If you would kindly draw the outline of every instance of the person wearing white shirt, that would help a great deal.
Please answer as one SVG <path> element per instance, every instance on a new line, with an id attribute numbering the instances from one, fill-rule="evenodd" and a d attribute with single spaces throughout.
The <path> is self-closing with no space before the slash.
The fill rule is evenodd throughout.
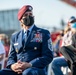
<path id="1" fill-rule="evenodd" d="M 53 72 L 52 71 L 53 75 L 64 75 L 64 72 L 62 70 L 62 66 L 64 68 L 70 65 L 68 63 L 64 56 L 60 57 L 55 57 L 51 63 L 51 68 Z M 72 43 L 72 38 L 71 40 L 72 34 L 71 27 L 72 23 L 76 22 L 76 18 L 73 16 L 71 16 L 64 31 L 65 31 L 64 35 L 62 39 L 62 42 L 61 47 L 64 46 L 67 46 Z M 68 72 L 71 73 L 71 71 L 68 67 Z M 61 52 L 61 48 L 60 49 Z"/>
<path id="2" fill-rule="evenodd" d="M 5 50 L 3 45 L 1 41 L 0 42 L 0 69 L 3 69 L 4 67 L 4 62 L 5 54 Z"/>
<path id="3" fill-rule="evenodd" d="M 69 66 L 71 70 L 72 74 L 72 75 L 76 75 L 76 40 L 75 42 L 76 38 L 76 22 L 72 24 L 71 27 L 71 31 L 66 35 L 67 37 L 68 35 L 67 40 L 68 41 L 64 40 L 64 42 L 66 45 L 63 45 L 61 49 L 61 52 L 68 61 L 69 61 L 70 65 Z M 65 39 L 66 39 L 65 37 L 64 39 Z"/>

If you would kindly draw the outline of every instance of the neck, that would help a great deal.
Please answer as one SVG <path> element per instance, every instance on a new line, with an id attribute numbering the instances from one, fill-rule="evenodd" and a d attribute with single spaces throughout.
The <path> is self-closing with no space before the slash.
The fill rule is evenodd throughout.
<path id="1" fill-rule="evenodd" d="M 25 26 L 24 29 L 27 30 L 31 27 L 29 26 Z"/>
<path id="2" fill-rule="evenodd" d="M 26 30 L 27 30 L 32 26 L 27 26 L 23 25 L 22 28 Z"/>

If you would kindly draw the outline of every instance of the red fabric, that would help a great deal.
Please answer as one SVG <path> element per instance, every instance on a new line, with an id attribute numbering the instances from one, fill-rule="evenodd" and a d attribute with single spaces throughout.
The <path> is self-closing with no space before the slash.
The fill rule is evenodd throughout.
<path id="1" fill-rule="evenodd" d="M 63 56 L 62 53 L 59 53 L 59 56 Z"/>
<path id="2" fill-rule="evenodd" d="M 51 38 L 53 42 L 56 40 L 58 35 L 60 35 L 60 33 L 58 32 L 54 32 L 51 34 Z"/>
<path id="3" fill-rule="evenodd" d="M 10 47 L 9 45 L 4 45 L 5 50 L 6 54 L 5 58 L 6 57 L 8 57 L 8 55 Z M 6 67 L 7 61 L 5 61 L 4 66 L 5 69 Z"/>
<path id="4" fill-rule="evenodd" d="M 18 14 L 18 20 L 22 20 L 21 19 L 24 13 L 28 10 L 32 11 L 31 10 L 33 9 L 32 6 L 28 5 L 23 6 L 19 11 Z"/>

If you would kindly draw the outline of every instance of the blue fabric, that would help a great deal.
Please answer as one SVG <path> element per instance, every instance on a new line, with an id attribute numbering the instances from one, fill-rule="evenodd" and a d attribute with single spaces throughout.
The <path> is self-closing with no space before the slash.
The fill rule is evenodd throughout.
<path id="1" fill-rule="evenodd" d="M 42 69 L 40 69 L 33 67 L 29 68 L 25 70 L 24 70 L 22 74 L 18 74 L 14 72 L 10 69 L 8 69 L 0 70 L 0 75 L 46 75 L 44 70 Z"/>
<path id="2" fill-rule="evenodd" d="M 43 71 L 46 66 L 53 60 L 53 56 L 52 43 L 50 36 L 50 32 L 47 30 L 39 28 L 34 25 L 34 26 L 27 39 L 25 44 L 23 46 L 22 44 L 22 40 L 23 36 L 22 38 L 23 34 L 23 30 L 22 30 L 18 32 L 13 34 L 11 40 L 11 45 L 10 52 L 7 63 L 7 68 L 11 69 L 10 68 L 10 66 L 15 63 L 19 60 L 21 60 L 23 62 L 27 62 L 32 64 L 32 69 L 31 67 L 32 70 L 27 70 L 31 72 L 31 71 L 34 72 L 32 71 L 36 71 L 36 72 L 32 74 L 32 73 L 30 74 L 33 75 L 34 75 L 37 71 L 38 75 L 46 75 L 44 73 L 46 72 Z M 28 69 L 30 69 L 29 67 Z M 28 75 L 30 75 L 29 73 Z M 34 68 L 36 69 L 33 69 Z"/>
<path id="3" fill-rule="evenodd" d="M 23 33 L 22 43 L 23 45 L 23 47 L 25 42 L 27 35 L 26 31 L 25 33 Z"/>
<path id="4" fill-rule="evenodd" d="M 25 70 L 22 74 L 23 75 L 45 75 L 45 71 L 43 69 L 39 69 L 34 67 L 30 68 L 29 68 Z"/>
<path id="5" fill-rule="evenodd" d="M 64 57 L 56 57 L 56 59 L 55 57 L 51 63 L 51 68 L 53 72 L 54 75 L 63 75 L 63 73 L 61 69 L 61 67 L 65 67 L 68 66 L 68 65 Z"/>
<path id="6" fill-rule="evenodd" d="M 76 28 L 76 22 L 71 25 L 73 27 L 71 28 Z"/>
<path id="7" fill-rule="evenodd" d="M 27 30 L 23 35 L 23 37 L 22 42 L 24 47 L 24 43 L 25 44 L 27 39 L 29 35 L 29 32 L 31 31 Z"/>
<path id="8" fill-rule="evenodd" d="M 35 26 L 34 26 L 31 33 L 28 38 L 24 46 L 22 44 L 22 31 L 21 31 L 17 33 L 12 35 L 11 42 L 11 48 L 7 63 L 7 67 L 10 67 L 10 65 L 16 62 L 21 59 L 22 59 L 23 62 L 27 62 L 31 63 L 33 67 L 34 67 L 42 69 L 41 68 L 43 69 L 52 61 L 53 57 L 52 42 L 49 35 L 50 35 L 49 31 L 47 30 L 42 29 Z M 38 33 L 38 37 L 37 35 Z"/>
<path id="9" fill-rule="evenodd" d="M 5 70 L 0 70 L 0 75 L 21 75 L 23 74 L 18 74 L 9 69 L 3 69 Z"/>

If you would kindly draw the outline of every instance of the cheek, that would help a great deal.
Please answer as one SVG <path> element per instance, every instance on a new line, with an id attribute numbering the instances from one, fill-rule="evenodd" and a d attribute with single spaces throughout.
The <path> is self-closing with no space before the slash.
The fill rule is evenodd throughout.
<path id="1" fill-rule="evenodd" d="M 23 18 L 19 21 L 22 23 L 23 22 Z"/>

